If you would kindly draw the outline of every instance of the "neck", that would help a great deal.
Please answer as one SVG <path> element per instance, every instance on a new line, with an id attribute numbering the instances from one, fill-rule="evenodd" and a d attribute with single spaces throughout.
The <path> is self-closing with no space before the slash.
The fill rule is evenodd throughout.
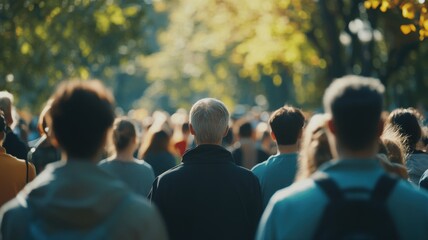
<path id="1" fill-rule="evenodd" d="M 338 149 L 338 155 L 339 159 L 355 158 L 358 159 L 373 159 L 376 155 L 378 152 L 378 148 L 376 147 L 366 149 L 362 150 Z"/>
<path id="2" fill-rule="evenodd" d="M 134 159 L 134 150 L 129 148 L 130 149 L 126 149 L 118 152 L 117 151 L 114 157 L 114 159 L 126 161 L 133 161 Z"/>
<path id="3" fill-rule="evenodd" d="M 123 152 L 119 152 L 117 153 L 112 157 L 115 159 L 125 161 L 130 161 L 134 160 L 134 154 L 130 154 L 126 152 L 127 153 Z"/>
<path id="4" fill-rule="evenodd" d="M 299 148 L 298 150 L 298 144 L 296 143 L 297 144 L 287 145 L 277 145 L 278 154 L 282 154 L 293 153 L 298 152 Z"/>

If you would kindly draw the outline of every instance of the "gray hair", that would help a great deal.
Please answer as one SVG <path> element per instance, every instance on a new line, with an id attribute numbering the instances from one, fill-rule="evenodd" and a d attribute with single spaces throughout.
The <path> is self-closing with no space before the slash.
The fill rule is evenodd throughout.
<path id="1" fill-rule="evenodd" d="M 228 128 L 229 118 L 229 113 L 227 109 L 224 104 L 220 101 L 216 99 L 212 98 L 205 98 L 196 102 L 192 107 L 190 111 L 190 123 L 194 129 L 196 142 L 199 144 L 204 143 L 216 143 L 220 142 Z"/>

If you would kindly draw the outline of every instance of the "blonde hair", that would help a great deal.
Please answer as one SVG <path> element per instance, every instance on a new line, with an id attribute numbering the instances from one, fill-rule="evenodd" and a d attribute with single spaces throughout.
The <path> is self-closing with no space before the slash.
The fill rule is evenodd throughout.
<path id="1" fill-rule="evenodd" d="M 381 147 L 380 152 L 384 153 L 392 163 L 395 163 L 404 165 L 407 157 L 407 151 L 406 137 L 400 134 L 399 130 L 391 125 L 388 125 L 384 130 L 381 137 L 382 144 L 379 146 Z"/>
<path id="2" fill-rule="evenodd" d="M 320 165 L 332 159 L 332 156 L 325 126 L 327 119 L 325 115 L 321 114 L 315 114 L 310 120 L 304 131 L 303 135 L 301 148 L 298 165 L 298 171 L 296 175 L 296 180 L 300 180 L 308 178 L 311 175 L 318 169 Z"/>

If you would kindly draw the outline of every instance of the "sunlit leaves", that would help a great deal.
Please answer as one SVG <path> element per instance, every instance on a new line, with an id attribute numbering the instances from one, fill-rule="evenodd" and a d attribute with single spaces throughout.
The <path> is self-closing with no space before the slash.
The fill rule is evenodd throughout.
<path id="1" fill-rule="evenodd" d="M 401 25 L 400 27 L 400 31 L 401 29 L 402 33 L 406 34 L 406 35 L 412 32 L 416 32 L 416 26 L 413 24 L 409 24 L 405 25 Z"/>
<path id="2" fill-rule="evenodd" d="M 421 41 L 428 37 L 428 21 L 427 23 L 428 16 L 427 3 L 424 1 L 415 1 L 417 0 L 409 1 L 387 0 L 378 1 L 380 0 L 367 0 L 363 3 L 365 7 L 375 9 L 379 8 L 382 12 L 386 12 L 388 9 L 392 9 L 396 8 L 400 10 L 403 18 L 411 20 L 414 23 L 408 24 L 403 24 L 400 28 L 403 34 L 409 34 L 413 32 L 417 32 Z"/>
<path id="3" fill-rule="evenodd" d="M 119 59 L 138 54 L 130 48 L 138 48 L 138 51 L 144 52 L 141 43 L 145 41 L 142 25 L 145 10 L 150 7 L 137 0 L 120 1 L 116 0 L 74 0 L 70 1 L 66 0 L 50 1 L 17 0 L 0 2 L 0 88 L 7 88 L 12 91 L 20 91 L 23 98 L 27 90 L 34 92 L 33 96 L 40 97 L 39 101 L 44 101 L 43 97 L 49 94 L 54 84 L 65 78 L 73 77 L 88 78 L 92 77 L 111 78 L 115 75 L 109 73 L 108 68 L 114 69 L 123 62 Z M 2 80 L 9 74 L 13 74 L 16 79 L 12 85 Z M 118 50 L 119 46 L 131 44 L 129 50 L 124 54 Z M 30 100 L 32 104 L 38 104 Z"/>
<path id="4" fill-rule="evenodd" d="M 283 87 L 285 81 L 290 81 L 283 78 L 284 71 L 291 75 L 306 75 L 326 64 L 316 54 L 316 52 L 308 42 L 304 32 L 310 24 L 310 12 L 314 9 L 315 3 L 311 0 L 301 1 L 279 0 L 270 1 L 254 0 L 236 1 L 232 0 L 216 1 L 212 0 L 202 1 L 180 0 L 170 6 L 170 24 L 168 30 L 159 34 L 159 39 L 162 45 L 162 51 L 144 59 L 143 64 L 148 70 L 148 78 L 152 81 L 166 81 L 162 86 L 173 92 L 177 90 L 173 88 L 181 83 L 192 90 L 188 93 L 198 96 L 198 94 L 220 96 L 224 98 L 246 93 L 241 93 L 239 84 L 244 80 L 252 84 L 259 84 L 263 76 L 269 76 L 274 86 Z M 181 98 L 192 97 L 182 93 Z M 307 101 L 311 96 L 301 98 Z M 308 95 L 303 89 L 300 93 Z M 298 65 L 306 65 L 305 69 Z M 305 88 L 304 84 L 298 87 Z"/>

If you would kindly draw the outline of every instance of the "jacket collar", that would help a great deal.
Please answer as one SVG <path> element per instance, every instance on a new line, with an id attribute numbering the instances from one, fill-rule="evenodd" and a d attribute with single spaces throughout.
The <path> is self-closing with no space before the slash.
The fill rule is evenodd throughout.
<path id="1" fill-rule="evenodd" d="M 327 172 L 342 171 L 356 171 L 360 172 L 371 171 L 376 171 L 380 169 L 382 169 L 382 167 L 379 160 L 374 158 L 372 159 L 348 159 L 332 160 L 320 166 L 319 170 Z"/>
<path id="2" fill-rule="evenodd" d="M 186 164 L 191 163 L 191 164 L 196 163 L 223 163 L 234 162 L 233 158 L 231 153 L 223 147 L 219 145 L 207 144 L 203 144 L 196 147 L 185 152 L 182 162 Z"/>

